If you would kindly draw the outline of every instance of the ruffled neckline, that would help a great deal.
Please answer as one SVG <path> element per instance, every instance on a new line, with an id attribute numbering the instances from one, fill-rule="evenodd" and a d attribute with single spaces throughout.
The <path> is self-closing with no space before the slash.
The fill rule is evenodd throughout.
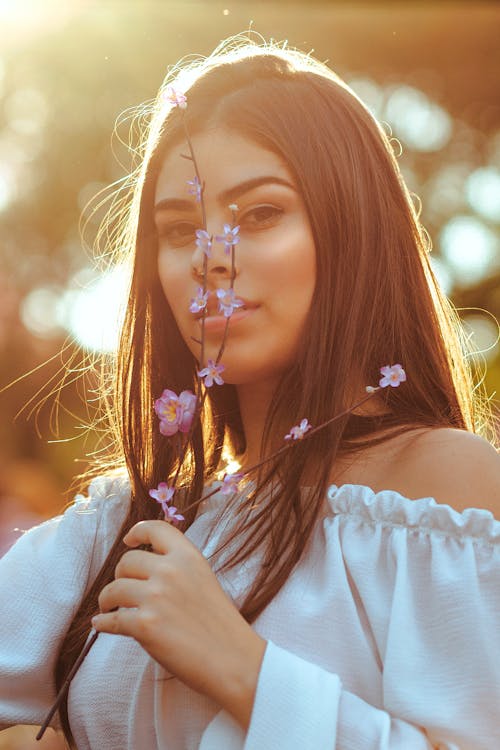
<path id="1" fill-rule="evenodd" d="M 460 512 L 447 504 L 439 503 L 432 497 L 425 497 L 418 499 L 411 499 L 394 490 L 387 489 L 375 491 L 367 485 L 349 484 L 338 485 L 332 484 L 327 491 L 327 501 L 333 515 L 350 515 L 372 524 L 376 523 L 424 531 L 434 532 L 461 537 L 475 538 L 484 543 L 500 545 L 500 523 L 489 510 L 471 507 Z"/>
<path id="2" fill-rule="evenodd" d="M 342 485 L 330 484 L 327 490 L 325 500 L 327 516 L 346 515 L 357 518 L 367 523 L 388 525 L 461 537 L 471 537 L 490 544 L 500 545 L 500 523 L 488 509 L 470 508 L 460 512 L 449 505 L 436 502 L 431 496 L 418 499 L 411 499 L 394 490 L 387 489 L 376 491 L 365 485 L 347 483 Z M 230 500 L 227 496 L 218 491 L 201 504 L 198 517 L 210 511 L 218 510 Z M 217 480 L 206 486 L 206 491 L 222 487 L 222 481 Z M 240 495 L 246 494 L 253 483 L 250 481 Z"/>

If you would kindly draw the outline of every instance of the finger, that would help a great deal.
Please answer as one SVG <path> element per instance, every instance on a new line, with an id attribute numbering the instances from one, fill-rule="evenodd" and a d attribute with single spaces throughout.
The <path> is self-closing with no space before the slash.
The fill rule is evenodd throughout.
<path id="1" fill-rule="evenodd" d="M 121 578 L 110 583 L 103 588 L 98 597 L 98 602 L 101 613 L 107 613 L 116 608 L 121 607 L 138 607 L 143 601 L 145 596 L 144 583 L 133 579 Z"/>
<path id="2" fill-rule="evenodd" d="M 156 570 L 161 559 L 158 554 L 147 552 L 140 550 L 129 550 L 123 554 L 115 568 L 115 579 L 122 578 L 133 578 L 143 580 L 148 579 Z"/>
<path id="3" fill-rule="evenodd" d="M 138 610 L 134 609 L 129 609 L 123 608 L 104 614 L 100 614 L 93 617 L 91 621 L 93 626 L 97 631 L 123 635 L 132 637 L 136 637 L 138 630 Z"/>
<path id="4" fill-rule="evenodd" d="M 180 538 L 184 539 L 184 535 L 180 531 L 170 524 L 163 521 L 155 520 L 149 521 L 141 521 L 134 525 L 123 538 L 124 543 L 131 547 L 135 547 L 141 544 L 150 544 L 155 552 L 165 554 L 178 544 Z"/>

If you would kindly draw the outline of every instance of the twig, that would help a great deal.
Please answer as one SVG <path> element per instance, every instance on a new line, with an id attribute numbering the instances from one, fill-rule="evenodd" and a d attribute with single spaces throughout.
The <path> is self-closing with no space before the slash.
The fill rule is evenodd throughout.
<path id="1" fill-rule="evenodd" d="M 54 703 L 43 723 L 35 739 L 37 740 L 41 740 L 52 718 L 63 700 L 65 695 L 69 688 L 70 683 L 88 653 L 97 639 L 99 632 L 92 629 L 94 631 L 85 645 L 70 671 L 58 693 Z"/>

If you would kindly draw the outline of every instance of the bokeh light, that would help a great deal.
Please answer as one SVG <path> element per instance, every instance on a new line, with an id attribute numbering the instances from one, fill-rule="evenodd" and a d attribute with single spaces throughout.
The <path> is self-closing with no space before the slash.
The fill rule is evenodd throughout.
<path id="1" fill-rule="evenodd" d="M 456 282 L 463 286 L 467 286 L 477 283 L 492 272 L 494 264 L 498 268 L 499 254 L 499 237 L 475 216 L 456 216 L 446 223 L 440 234 L 440 246 L 443 254 L 448 262 L 453 275 Z"/>
<path id="2" fill-rule="evenodd" d="M 399 85 L 390 90 L 385 106 L 385 118 L 395 127 L 395 135 L 399 138 L 408 146 L 417 151 L 435 151 L 444 147 L 449 140 L 452 132 L 452 118 L 442 107 L 431 101 L 425 93 L 413 87 L 405 85 Z"/>
<path id="3" fill-rule="evenodd" d="M 375 117 L 379 118 L 382 113 L 385 96 L 384 89 L 371 79 L 366 77 L 356 77 L 348 80 L 349 84 L 355 93 L 360 97 L 361 101 L 365 104 Z"/>
<path id="4" fill-rule="evenodd" d="M 48 118 L 49 108 L 45 98 L 41 91 L 32 87 L 28 88 L 19 88 L 6 98 L 3 107 L 8 127 L 12 130 L 21 134 L 38 136 L 46 123 Z"/>
<path id="5" fill-rule="evenodd" d="M 476 170 L 471 173 L 466 182 L 466 193 L 467 199 L 471 207 L 486 219 L 495 222 L 500 223 L 500 169 L 493 167 L 484 167 Z"/>
<path id="6" fill-rule="evenodd" d="M 432 254 L 430 256 L 430 265 L 436 277 L 441 290 L 447 295 L 451 294 L 453 287 L 453 276 L 445 260 Z"/>
<path id="7" fill-rule="evenodd" d="M 89 270 L 81 271 L 72 278 L 68 289 L 63 296 L 58 311 L 58 319 L 81 346 L 90 351 L 113 352 L 117 348 L 119 333 L 124 312 L 130 275 L 125 266 L 117 266 L 97 277 Z"/>
<path id="8" fill-rule="evenodd" d="M 44 338 L 50 338 L 60 335 L 62 329 L 60 308 L 63 292 L 60 288 L 54 287 L 40 287 L 32 290 L 24 299 L 21 305 L 21 319 L 30 332 L 39 337 Z"/>
<path id="9" fill-rule="evenodd" d="M 438 220 L 449 217 L 458 212 L 464 211 L 467 207 L 464 192 L 464 183 L 474 167 L 470 164 L 463 161 L 450 164 L 443 164 L 430 177 L 425 187 L 427 199 L 427 210 L 434 219 Z"/>
<path id="10" fill-rule="evenodd" d="M 13 201 L 16 195 L 17 189 L 15 177 L 13 169 L 6 165 L 0 164 L 0 212 L 6 209 Z"/>

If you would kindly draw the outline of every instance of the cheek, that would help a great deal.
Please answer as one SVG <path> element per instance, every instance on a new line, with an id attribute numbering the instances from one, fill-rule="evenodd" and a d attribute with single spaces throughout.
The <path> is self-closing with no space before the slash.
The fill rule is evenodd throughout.
<path id="1" fill-rule="evenodd" d="M 158 257 L 158 271 L 159 277 L 163 291 L 175 317 L 178 322 L 185 300 L 186 272 L 182 260 L 165 251 L 160 251 Z"/>
<path id="2" fill-rule="evenodd" d="M 305 316 L 309 308 L 314 291 L 316 279 L 316 256 L 313 238 L 309 230 L 301 224 L 281 243 L 277 241 L 272 252 L 268 254 L 267 273 L 267 278 L 272 285 L 276 308 L 287 314 L 292 318 Z"/>
<path id="3" fill-rule="evenodd" d="M 192 315 L 189 311 L 189 305 L 192 294 L 192 284 L 189 273 L 186 269 L 182 258 L 174 257 L 168 252 L 159 252 L 158 261 L 158 274 L 163 291 L 181 335 L 194 357 L 199 357 L 199 347 L 192 339 Z"/>

